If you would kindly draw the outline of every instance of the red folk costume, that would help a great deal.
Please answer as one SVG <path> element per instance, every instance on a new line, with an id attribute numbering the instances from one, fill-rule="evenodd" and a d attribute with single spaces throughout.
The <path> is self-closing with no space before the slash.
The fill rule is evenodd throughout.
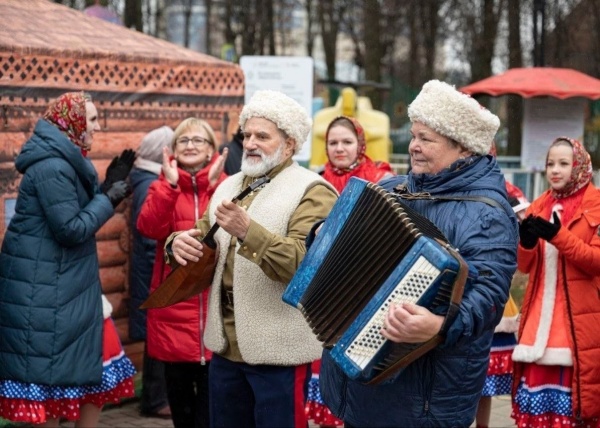
<path id="1" fill-rule="evenodd" d="M 219 155 L 216 151 L 210 160 L 202 169 L 192 174 L 178 166 L 179 178 L 176 189 L 172 187 L 161 172 L 160 178 L 150 185 L 146 199 L 137 220 L 137 229 L 144 235 L 157 241 L 157 248 L 150 290 L 154 291 L 162 282 L 170 271 L 170 266 L 166 264 L 161 250 L 171 233 L 192 228 L 196 220 L 202 217 L 216 188 L 227 176 L 223 172 L 215 185 L 210 185 L 208 176 L 211 167 L 217 160 Z M 200 295 L 168 307 L 148 310 L 147 317 L 147 340 L 148 352 L 151 357 L 165 362 L 195 362 L 202 363 L 210 360 L 212 354 L 204 345 L 202 338 L 206 321 L 208 295 L 209 291 L 205 290 Z"/>
<path id="2" fill-rule="evenodd" d="M 542 239 L 531 249 L 518 246 L 518 269 L 530 275 L 522 308 L 518 344 L 514 352 L 513 415 L 518 427 L 599 426 L 600 408 L 600 340 L 596 330 L 600 320 L 600 307 L 598 300 L 600 285 L 600 191 L 591 183 L 592 167 L 589 155 L 578 141 L 561 137 L 573 146 L 573 167 L 571 176 L 566 186 L 558 191 L 549 189 L 533 202 L 526 213 L 552 221 L 553 213 L 558 213 L 562 227 L 549 243 Z"/>
<path id="3" fill-rule="evenodd" d="M 387 176 L 393 175 L 390 165 L 385 162 L 374 162 L 365 154 L 366 148 L 365 132 L 363 128 L 356 119 L 350 117 L 342 116 L 346 119 L 353 125 L 358 141 L 358 151 L 356 161 L 349 167 L 344 169 L 340 169 L 334 166 L 328 156 L 328 161 L 322 174 L 323 178 L 332 184 L 340 194 L 351 177 L 361 178 L 375 183 Z M 307 417 L 322 426 L 339 426 L 344 425 L 342 421 L 334 416 L 324 403 L 320 395 L 319 386 L 320 359 L 312 363 L 312 377 L 309 383 L 309 390 L 307 403 L 305 409 Z M 331 123 L 326 131 L 325 140 L 327 143 L 329 132 L 332 126 Z"/>
<path id="4" fill-rule="evenodd" d="M 387 162 L 373 161 L 365 154 L 366 148 L 365 131 L 356 119 L 343 116 L 346 119 L 353 125 L 358 139 L 358 155 L 356 160 L 350 167 L 343 169 L 339 169 L 332 164 L 330 158 L 326 164 L 322 176 L 335 187 L 340 194 L 351 177 L 355 177 L 360 178 L 374 182 L 381 180 L 384 176 L 393 174 L 390 166 Z M 331 125 L 327 129 L 325 136 L 325 141 L 327 141 Z"/>

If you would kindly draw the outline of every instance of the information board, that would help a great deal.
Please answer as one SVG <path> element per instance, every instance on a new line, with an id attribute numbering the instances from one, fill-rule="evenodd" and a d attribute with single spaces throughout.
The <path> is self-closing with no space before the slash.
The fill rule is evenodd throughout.
<path id="1" fill-rule="evenodd" d="M 545 162 L 546 154 L 551 143 L 557 138 L 563 136 L 574 138 L 582 141 L 584 132 L 584 109 L 586 100 L 578 97 L 563 100 L 550 97 L 536 97 L 524 100 L 523 130 L 521 159 L 523 168 L 539 171 L 545 170 Z"/>
<path id="2" fill-rule="evenodd" d="M 241 56 L 240 64 L 245 76 L 245 104 L 249 101 L 255 91 L 268 89 L 282 92 L 294 99 L 305 108 L 308 115 L 312 118 L 313 90 L 313 59 L 309 57 L 267 56 Z M 303 145 L 302 150 L 293 158 L 303 165 L 307 165 L 310 159 L 310 154 L 312 135 L 312 131 Z"/>

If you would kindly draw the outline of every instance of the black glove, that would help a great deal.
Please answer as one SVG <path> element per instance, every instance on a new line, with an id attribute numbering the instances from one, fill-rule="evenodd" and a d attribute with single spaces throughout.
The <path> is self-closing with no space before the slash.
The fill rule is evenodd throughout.
<path id="1" fill-rule="evenodd" d="M 522 221 L 519 225 L 519 234 L 521 246 L 527 249 L 531 249 L 535 247 L 538 241 L 538 235 L 531 231 L 531 223 L 534 217 L 530 215 Z"/>
<path id="2" fill-rule="evenodd" d="M 120 155 L 113 158 L 106 171 L 105 180 L 100 189 L 105 193 L 112 184 L 118 181 L 126 180 L 133 166 L 135 159 L 135 151 L 130 149 L 126 149 Z"/>
<path id="3" fill-rule="evenodd" d="M 131 188 L 127 182 L 121 180 L 114 183 L 104 192 L 109 199 L 114 208 L 124 199 L 132 193 Z"/>
<path id="4" fill-rule="evenodd" d="M 553 214 L 554 224 L 542 218 L 537 216 L 532 218 L 529 228 L 534 234 L 547 241 L 549 241 L 553 239 L 561 228 L 561 223 L 557 213 L 555 211 Z"/>

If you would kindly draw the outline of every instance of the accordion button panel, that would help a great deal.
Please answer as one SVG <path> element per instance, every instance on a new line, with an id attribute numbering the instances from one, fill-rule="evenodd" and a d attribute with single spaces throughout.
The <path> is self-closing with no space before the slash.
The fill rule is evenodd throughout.
<path id="1" fill-rule="evenodd" d="M 441 271 L 421 255 L 416 262 L 392 291 L 382 305 L 356 336 L 345 351 L 346 356 L 357 365 L 363 371 L 366 367 L 383 346 L 387 339 L 381 335 L 380 331 L 383 326 L 385 317 L 387 314 L 391 305 L 407 302 L 410 303 L 416 303 L 423 294 L 439 275 Z"/>

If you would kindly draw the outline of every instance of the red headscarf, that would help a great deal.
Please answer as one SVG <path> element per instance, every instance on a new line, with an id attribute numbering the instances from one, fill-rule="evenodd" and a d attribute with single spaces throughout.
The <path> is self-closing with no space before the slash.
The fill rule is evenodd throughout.
<path id="1" fill-rule="evenodd" d="M 358 177 L 373 182 L 377 182 L 387 174 L 392 175 L 393 173 L 389 164 L 385 162 L 374 162 L 365 154 L 366 148 L 365 132 L 363 128 L 355 118 L 344 116 L 339 116 L 330 123 L 325 134 L 326 150 L 328 137 L 330 130 L 333 126 L 339 126 L 341 122 L 337 119 L 344 119 L 353 126 L 358 142 L 357 159 L 347 168 L 341 169 L 334 166 L 327 153 L 328 159 L 323 174 L 323 178 L 329 182 L 341 193 L 346 184 L 351 177 Z"/>
<path id="2" fill-rule="evenodd" d="M 563 188 L 558 190 L 550 189 L 551 198 L 549 200 L 551 206 L 545 207 L 545 210 L 552 210 L 555 205 L 560 205 L 562 209 L 561 221 L 565 224 L 569 222 L 582 201 L 586 186 L 591 182 L 593 171 L 590 155 L 579 141 L 568 137 L 560 137 L 555 140 L 550 147 L 551 148 L 561 141 L 565 141 L 569 143 L 573 150 L 573 160 L 571 176 L 566 184 Z"/>
<path id="3" fill-rule="evenodd" d="M 592 178 L 593 170 L 590 156 L 581 143 L 577 140 L 566 137 L 560 137 L 555 140 L 550 147 L 551 148 L 561 141 L 566 141 L 572 146 L 573 152 L 573 162 L 571 175 L 566 185 L 562 189 L 550 191 L 555 199 L 561 199 L 572 195 L 589 184 Z M 547 153 L 546 162 L 548 158 L 548 154 Z"/>
<path id="4" fill-rule="evenodd" d="M 54 125 L 68 137 L 71 142 L 80 147 L 83 155 L 86 156 L 91 147 L 85 141 L 87 130 L 86 102 L 90 98 L 82 92 L 69 92 L 60 96 L 55 100 L 51 102 L 44 114 L 43 118 Z"/>

